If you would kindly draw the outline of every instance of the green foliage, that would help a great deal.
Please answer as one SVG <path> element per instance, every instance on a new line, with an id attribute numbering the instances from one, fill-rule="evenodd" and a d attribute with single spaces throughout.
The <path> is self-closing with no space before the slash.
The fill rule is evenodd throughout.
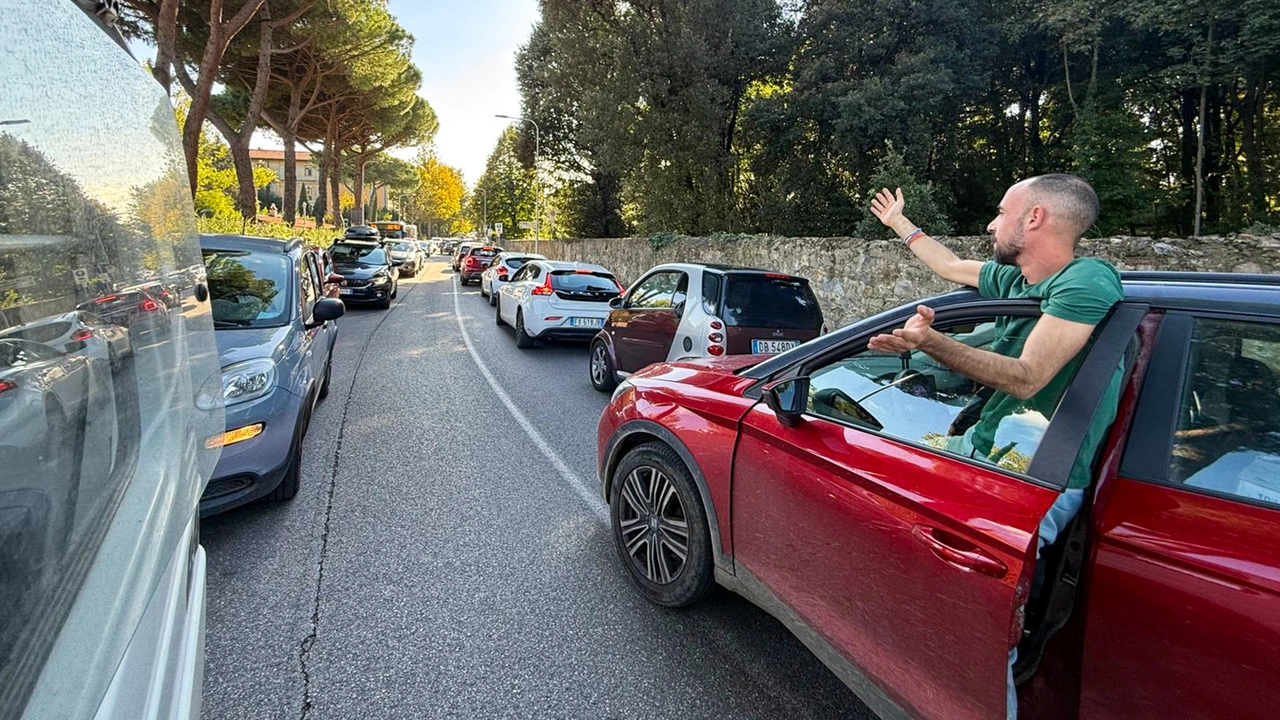
<path id="1" fill-rule="evenodd" d="M 487 162 L 485 171 L 477 181 L 475 190 L 470 196 L 471 216 L 479 226 L 487 204 L 487 218 L 490 226 L 499 221 L 504 224 L 504 238 L 517 239 L 533 236 L 533 232 L 519 228 L 518 222 L 534 220 L 536 214 L 537 184 L 534 171 L 520 162 L 517 149 L 519 134 L 515 127 L 509 127 L 503 133 Z"/>
<path id="2" fill-rule="evenodd" d="M 909 218 L 932 235 L 949 235 L 952 231 L 952 225 L 942 208 L 941 193 L 934 185 L 907 166 L 903 153 L 897 149 L 891 141 L 887 141 L 870 180 L 866 194 L 861 197 L 861 204 L 868 207 L 873 196 L 882 188 L 896 189 L 901 188 L 905 198 L 909 198 Z M 870 239 L 882 238 L 892 233 L 871 213 L 867 210 L 853 232 L 856 237 Z"/>
<path id="3" fill-rule="evenodd" d="M 686 237 L 676 233 L 668 231 L 659 231 L 649 235 L 648 239 L 651 247 L 654 251 L 659 251 L 676 244 Z"/>
<path id="4" fill-rule="evenodd" d="M 200 217 L 196 223 L 198 232 L 208 234 L 230 234 L 285 239 L 300 237 L 309 244 L 327 247 L 340 237 L 341 232 L 332 229 L 291 227 L 283 223 L 245 221 L 239 215 L 208 218 Z"/>

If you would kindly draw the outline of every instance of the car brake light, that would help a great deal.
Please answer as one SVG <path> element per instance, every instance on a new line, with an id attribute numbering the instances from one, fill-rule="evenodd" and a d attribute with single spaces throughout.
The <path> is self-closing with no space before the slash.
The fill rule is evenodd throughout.
<path id="1" fill-rule="evenodd" d="M 17 389 L 17 384 L 11 381 L 7 380 L 0 380 L 0 393 L 6 392 L 8 391 Z"/>
<path id="2" fill-rule="evenodd" d="M 496 273 L 499 279 L 505 280 L 507 276 L 507 270 L 504 268 L 500 268 Z"/>
<path id="3" fill-rule="evenodd" d="M 555 292 L 551 286 L 551 274 L 548 273 L 543 285 L 536 287 L 531 291 L 533 295 L 546 296 L 552 295 Z"/>
<path id="4" fill-rule="evenodd" d="M 710 327 L 715 330 L 720 330 L 724 327 L 722 323 L 718 320 L 714 320 L 710 323 Z"/>
<path id="5" fill-rule="evenodd" d="M 92 338 L 92 332 L 87 329 L 82 329 L 70 335 L 70 341 L 84 341 Z"/>
<path id="6" fill-rule="evenodd" d="M 141 309 L 145 312 L 153 312 L 159 310 L 159 304 L 155 300 L 151 299 L 146 299 L 141 305 Z"/>
<path id="7" fill-rule="evenodd" d="M 790 279 L 790 276 L 785 274 L 773 273 L 765 273 L 765 277 L 773 279 Z"/>
<path id="8" fill-rule="evenodd" d="M 95 299 L 94 302 L 96 304 L 101 304 L 111 302 L 118 300 L 118 296 L 113 295 L 111 296 L 107 296 Z"/>
<path id="9" fill-rule="evenodd" d="M 708 347 L 708 351 L 711 355 L 715 356 L 719 356 L 723 355 L 725 351 L 723 347 L 719 345 L 712 345 Z"/>
<path id="10" fill-rule="evenodd" d="M 575 272 L 577 274 L 591 275 L 595 272 L 590 270 L 584 269 L 576 269 Z"/>
<path id="11" fill-rule="evenodd" d="M 711 333 L 708 337 L 709 341 L 713 343 L 719 343 L 723 341 L 723 335 L 720 333 Z"/>
<path id="12" fill-rule="evenodd" d="M 564 318 L 561 316 L 548 316 L 543 319 L 548 322 L 561 320 Z"/>

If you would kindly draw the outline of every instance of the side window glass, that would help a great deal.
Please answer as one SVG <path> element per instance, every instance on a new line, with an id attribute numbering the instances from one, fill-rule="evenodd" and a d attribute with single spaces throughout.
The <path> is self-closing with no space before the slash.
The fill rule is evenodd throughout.
<path id="1" fill-rule="evenodd" d="M 1280 367 L 1280 326 L 1238 321 L 1204 319 L 1196 322 L 1170 462 L 1170 479 L 1184 485 L 1280 506 L 1280 388 L 1276 382 Z"/>
<path id="2" fill-rule="evenodd" d="M 812 371 L 808 408 L 812 414 L 1025 474 L 1048 425 L 1058 398 L 1040 397 L 1025 401 L 994 390 L 950 370 L 919 350 L 905 355 L 887 355 L 865 350 Z M 945 334 L 970 346 L 991 350 L 998 323 L 1005 326 L 1000 335 L 1028 332 L 1036 321 L 1034 317 L 995 318 L 944 329 Z"/>
<path id="3" fill-rule="evenodd" d="M 317 291 L 310 258 L 303 254 L 299 268 L 299 277 L 301 290 L 302 314 L 304 318 L 310 318 L 312 308 L 317 298 Z"/>
<path id="4" fill-rule="evenodd" d="M 710 315 L 719 317 L 719 301 L 721 286 L 721 275 L 709 272 L 703 272 L 703 278 L 702 299 L 704 311 Z"/>
<path id="5" fill-rule="evenodd" d="M 629 307 L 642 309 L 672 308 L 677 287 L 684 273 L 672 272 L 664 272 L 653 275 L 637 285 L 630 298 Z"/>

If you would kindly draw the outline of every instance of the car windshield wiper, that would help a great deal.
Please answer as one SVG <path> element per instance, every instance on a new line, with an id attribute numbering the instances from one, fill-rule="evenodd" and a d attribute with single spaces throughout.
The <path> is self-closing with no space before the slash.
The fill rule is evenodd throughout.
<path id="1" fill-rule="evenodd" d="M 246 327 L 250 325 L 252 321 L 248 320 L 236 320 L 214 319 L 214 324 L 215 328 L 227 328 Z"/>

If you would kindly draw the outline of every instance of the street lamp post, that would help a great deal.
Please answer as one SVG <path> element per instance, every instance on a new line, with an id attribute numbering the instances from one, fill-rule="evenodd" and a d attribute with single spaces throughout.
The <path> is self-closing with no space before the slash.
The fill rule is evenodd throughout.
<path id="1" fill-rule="evenodd" d="M 540 128 L 534 120 L 526 118 L 498 114 L 497 118 L 529 123 L 535 128 L 535 155 L 534 162 L 536 191 L 535 204 L 535 219 L 534 223 L 535 235 L 535 250 L 537 254 L 540 229 L 542 192 L 539 169 L 540 149 Z"/>
<path id="2" fill-rule="evenodd" d="M 482 194 L 483 199 L 482 230 L 484 234 L 484 240 L 486 244 L 489 242 L 489 237 L 487 219 L 487 191 L 484 189 L 477 186 L 476 190 Z"/>

